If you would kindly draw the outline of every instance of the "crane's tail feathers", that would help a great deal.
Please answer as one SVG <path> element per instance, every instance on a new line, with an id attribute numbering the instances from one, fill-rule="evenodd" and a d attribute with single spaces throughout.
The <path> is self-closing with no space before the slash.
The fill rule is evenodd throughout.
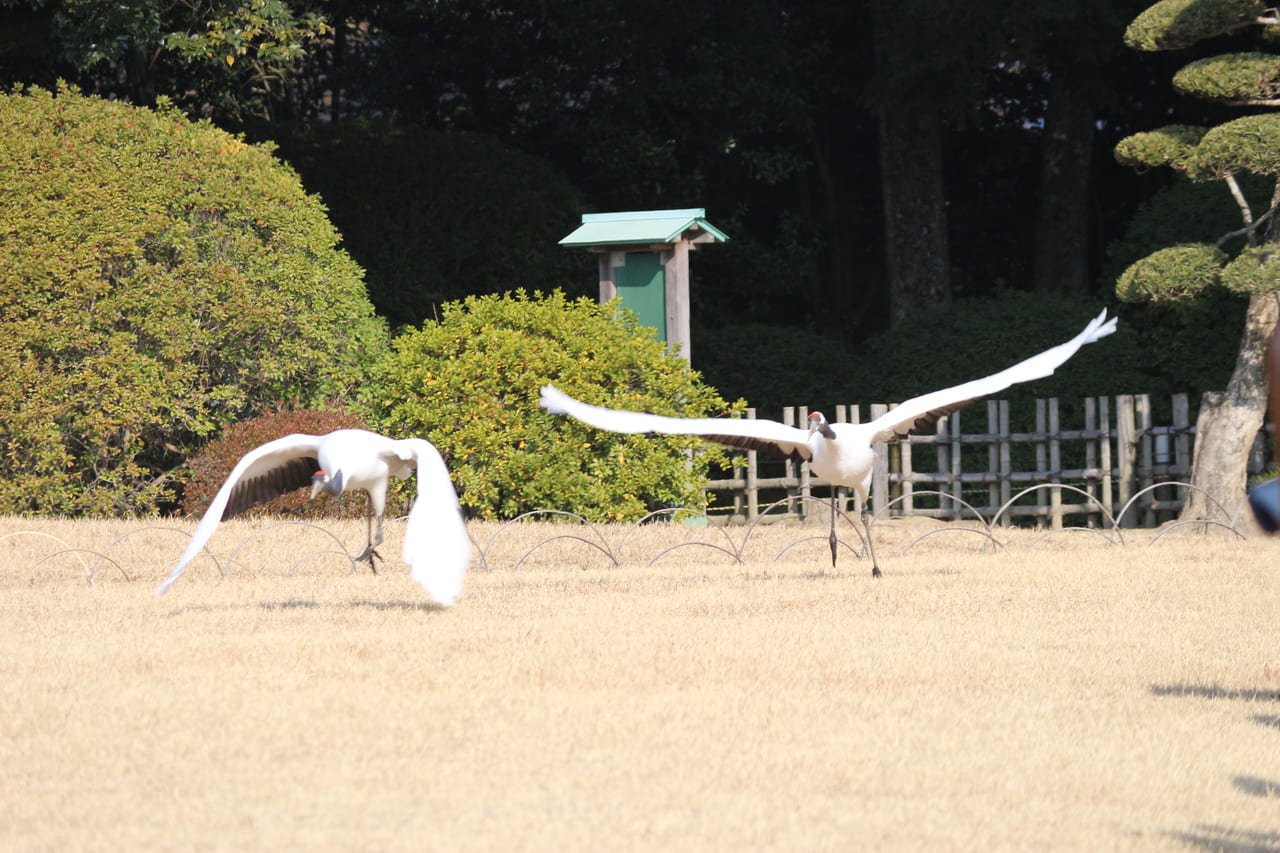
<path id="1" fill-rule="evenodd" d="M 423 441 L 417 452 L 417 496 L 408 518 L 404 543 L 403 558 L 410 566 L 414 580 L 421 584 L 431 597 L 444 606 L 453 605 L 462 589 L 463 582 L 471 561 L 471 546 L 456 493 L 443 460 L 433 445 Z"/>

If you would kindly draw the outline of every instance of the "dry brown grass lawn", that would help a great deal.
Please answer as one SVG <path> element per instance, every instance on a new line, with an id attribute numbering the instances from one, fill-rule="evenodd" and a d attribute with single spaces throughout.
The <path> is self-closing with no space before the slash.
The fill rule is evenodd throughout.
<path id="1" fill-rule="evenodd" d="M 1280 849 L 1280 542 L 1174 535 L 1110 547 L 1094 534 L 1062 533 L 1025 550 L 1031 535 L 1002 533 L 1005 549 L 983 554 L 978 535 L 942 533 L 899 555 L 918 528 L 885 524 L 876 531 L 885 578 L 873 582 L 867 563 L 845 556 L 833 571 L 819 541 L 774 554 L 805 531 L 772 527 L 755 533 L 742 566 L 710 547 L 679 547 L 648 567 L 648 558 L 681 540 L 721 535 L 674 525 L 604 531 L 622 565 L 575 539 L 557 539 L 514 563 L 547 535 L 593 535 L 573 527 L 475 525 L 493 569 L 473 572 L 455 608 L 436 608 L 400 568 L 393 534 L 383 574 L 350 573 L 333 540 L 313 528 L 273 527 L 241 548 L 223 581 L 211 560 L 198 559 L 165 598 L 151 594 L 185 545 L 182 532 L 146 529 L 115 543 L 87 585 L 95 554 L 141 523 L 1 520 L 0 551 L 0 848 L 11 850 L 182 848 L 206 849 L 421 850 Z M 210 544 L 222 556 L 265 524 L 226 524 Z M 354 549 L 364 524 L 336 531 Z"/>

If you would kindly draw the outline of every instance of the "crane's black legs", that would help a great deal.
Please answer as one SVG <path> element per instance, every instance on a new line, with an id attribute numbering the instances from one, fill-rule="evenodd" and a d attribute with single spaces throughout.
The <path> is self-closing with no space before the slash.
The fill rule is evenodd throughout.
<path id="1" fill-rule="evenodd" d="M 838 489 L 833 485 L 831 492 L 831 521 L 829 539 L 833 569 L 835 568 L 837 561 L 836 517 L 837 513 L 836 506 L 836 496 Z"/>
<path id="2" fill-rule="evenodd" d="M 865 501 L 864 500 L 861 512 L 861 520 L 863 524 L 867 539 L 867 546 L 873 563 L 872 576 L 878 578 L 882 576 L 875 555 L 870 529 L 871 515 Z"/>
<path id="3" fill-rule="evenodd" d="M 883 576 L 876 560 L 870 529 L 871 516 L 864 499 L 861 514 L 861 519 L 866 535 L 867 545 L 873 565 L 872 576 L 878 578 Z M 836 499 L 838 490 L 833 486 L 831 494 L 831 525 L 829 537 L 833 569 L 836 565 L 837 551 L 836 520 L 837 516 Z"/>
<path id="4" fill-rule="evenodd" d="M 366 518 L 367 522 L 367 541 L 366 548 L 355 558 L 355 562 L 368 562 L 373 573 L 377 574 L 375 559 L 382 559 L 375 547 L 383 542 L 382 517 L 378 517 L 378 524 L 375 531 L 373 527 L 373 518 L 372 505 Z"/>

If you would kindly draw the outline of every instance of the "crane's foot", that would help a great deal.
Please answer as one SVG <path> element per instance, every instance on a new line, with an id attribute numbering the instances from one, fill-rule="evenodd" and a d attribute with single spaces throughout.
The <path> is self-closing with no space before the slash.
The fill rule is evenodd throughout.
<path id="1" fill-rule="evenodd" d="M 881 571 L 877 566 L 873 566 L 872 573 L 873 578 L 878 578 L 882 577 Z"/>
<path id="2" fill-rule="evenodd" d="M 369 545 L 362 553 L 355 558 L 355 562 L 367 562 L 374 575 L 378 574 L 375 559 L 383 559 L 373 545 Z"/>

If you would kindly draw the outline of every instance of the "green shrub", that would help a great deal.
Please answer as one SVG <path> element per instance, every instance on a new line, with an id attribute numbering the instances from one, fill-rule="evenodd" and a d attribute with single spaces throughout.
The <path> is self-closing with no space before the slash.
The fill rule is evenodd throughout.
<path id="1" fill-rule="evenodd" d="M 538 409 L 539 388 L 549 383 L 591 404 L 691 417 L 723 415 L 731 408 L 677 356 L 667 356 L 651 329 L 637 326 L 634 316 L 612 303 L 602 306 L 586 298 L 569 301 L 560 291 L 549 295 L 517 293 L 473 297 L 444 306 L 442 319 L 400 336 L 369 390 L 367 400 L 380 431 L 399 436 L 415 435 L 433 441 L 447 460 L 464 508 L 482 518 L 508 518 L 536 508 L 577 512 L 593 520 L 631 520 L 658 506 L 702 506 L 707 465 L 724 457 L 718 450 L 694 453 L 688 460 L 686 450 L 707 448 L 706 441 L 682 436 L 616 435 Z"/>
<path id="2" fill-rule="evenodd" d="M 166 109 L 154 111 L 66 92 L 0 95 L 0 424 L 0 513 L 133 513 L 154 511 L 174 499 L 170 471 L 220 427 L 288 400 L 306 406 L 345 398 L 386 346 L 386 331 L 366 297 L 359 268 L 336 245 L 339 239 L 317 199 L 305 193 L 293 172 L 262 148 Z"/>
<path id="3" fill-rule="evenodd" d="M 1116 295 L 1123 300 L 1135 302 L 1147 300 L 1158 301 L 1183 301 L 1193 299 L 1208 289 L 1219 284 L 1219 279 L 1227 254 L 1209 244 L 1193 243 L 1166 247 L 1134 262 L 1116 280 Z"/>
<path id="4" fill-rule="evenodd" d="M 1280 278 L 1277 274 L 1277 259 L 1274 246 L 1244 248 L 1221 272 L 1221 284 L 1231 292 L 1239 294 L 1270 293 L 1280 289 Z"/>
<path id="5" fill-rule="evenodd" d="M 182 481 L 182 510 L 185 515 L 202 516 L 233 468 L 245 454 L 268 442 L 295 433 L 322 435 L 339 429 L 368 428 L 358 416 L 344 411 L 280 410 L 233 424 L 217 439 L 209 443 L 188 461 Z M 298 518 L 364 517 L 367 513 L 367 498 L 360 492 L 351 492 L 310 500 L 309 491 L 304 489 L 288 493 L 242 513 L 242 517 L 268 515 L 283 515 Z"/>

